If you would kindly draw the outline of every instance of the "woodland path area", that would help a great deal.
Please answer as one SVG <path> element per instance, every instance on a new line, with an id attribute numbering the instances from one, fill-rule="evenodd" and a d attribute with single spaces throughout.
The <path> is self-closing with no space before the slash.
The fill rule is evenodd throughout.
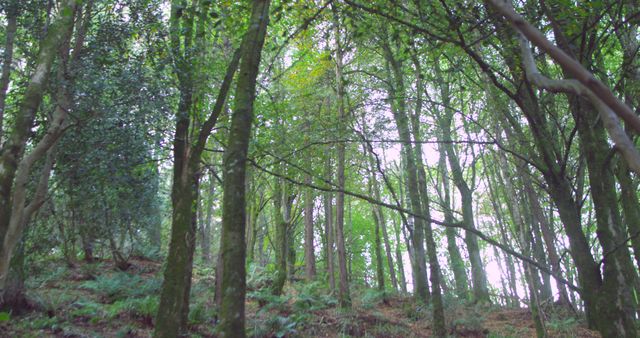
<path id="1" fill-rule="evenodd" d="M 227 338 L 262 337 L 572 337 L 637 338 L 640 332 L 640 0 L 0 0 L 0 337 L 164 337 L 211 336 Z"/>

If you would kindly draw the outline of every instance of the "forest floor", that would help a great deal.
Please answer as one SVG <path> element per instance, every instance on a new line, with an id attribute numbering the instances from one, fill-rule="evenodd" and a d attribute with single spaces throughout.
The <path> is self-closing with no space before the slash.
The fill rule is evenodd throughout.
<path id="1" fill-rule="evenodd" d="M 105 261 L 68 267 L 62 263 L 54 262 L 32 272 L 27 282 L 29 298 L 34 308 L 20 315 L 0 313 L 0 337 L 150 337 L 153 329 L 153 318 L 157 310 L 162 268 L 160 263 L 144 259 L 133 259 L 127 272 L 115 271 L 110 261 Z M 345 312 L 337 309 L 336 302 L 319 283 L 304 284 L 298 283 L 286 288 L 284 296 L 274 297 L 268 293 L 266 273 L 251 271 L 248 276 L 247 331 L 252 337 L 430 337 L 430 309 L 417 307 L 408 297 L 381 293 L 371 289 L 355 290 L 353 296 L 353 309 Z M 448 332 L 453 337 L 535 337 L 535 331 L 530 312 L 526 309 L 472 306 L 445 299 Z M 213 304 L 213 270 L 195 267 L 189 325 L 191 337 L 215 337 L 215 312 Z M 587 330 L 573 317 L 554 315 L 547 319 L 547 328 L 551 337 L 600 337 L 597 333 Z"/>

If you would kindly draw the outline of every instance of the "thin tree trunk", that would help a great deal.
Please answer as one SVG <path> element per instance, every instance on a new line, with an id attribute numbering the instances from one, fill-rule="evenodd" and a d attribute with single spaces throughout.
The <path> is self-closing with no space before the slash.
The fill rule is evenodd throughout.
<path id="1" fill-rule="evenodd" d="M 313 216 L 314 200 L 313 191 L 308 187 L 305 192 L 304 222 L 305 224 L 305 269 L 307 280 L 310 281 L 314 280 L 316 276 L 316 270 L 314 246 L 314 231 Z M 311 176 L 307 174 L 306 183 L 311 184 Z"/>
<path id="2" fill-rule="evenodd" d="M 375 206 L 372 206 L 372 214 L 374 221 L 375 226 L 374 233 L 374 251 L 376 263 L 376 271 L 377 287 L 379 291 L 385 291 L 385 286 L 384 269 L 382 256 L 381 249 L 380 227 L 381 221 L 380 215 L 377 211 Z M 372 187 L 372 178 L 370 175 L 369 180 L 369 188 L 371 193 Z"/>
<path id="3" fill-rule="evenodd" d="M 556 275 L 561 276 L 563 275 L 560 265 L 560 259 L 555 244 L 554 234 L 552 228 L 544 214 L 542 207 L 539 200 L 540 196 L 535 191 L 526 173 L 522 173 L 521 176 L 524 183 L 524 187 L 530 203 L 533 215 L 539 224 L 543 239 L 545 243 L 549 260 L 552 270 Z M 571 306 L 566 287 L 563 283 L 557 282 L 556 284 L 558 291 L 560 304 Z"/>
<path id="4" fill-rule="evenodd" d="M 209 188 L 205 206 L 206 214 L 204 221 L 201 226 L 202 238 L 201 246 L 202 254 L 202 258 L 207 266 L 211 265 L 212 261 L 211 250 L 211 233 L 214 209 L 215 180 L 213 172 L 210 172 L 209 177 Z"/>
<path id="5" fill-rule="evenodd" d="M 399 283 L 400 289 L 403 293 L 407 293 L 407 284 L 404 269 L 404 265 L 400 248 L 400 229 L 401 225 L 397 221 L 395 217 L 393 217 L 394 223 L 395 244 L 396 243 L 395 249 L 396 261 L 398 265 L 399 279 Z"/>
<path id="6" fill-rule="evenodd" d="M 404 100 L 405 90 L 402 71 L 402 64 L 394 56 L 388 41 L 385 40 L 382 45 L 385 57 L 390 66 L 389 77 L 394 83 L 388 86 L 388 96 L 392 99 L 391 108 L 398 131 L 399 137 L 402 144 L 402 159 L 404 163 L 407 176 L 407 189 L 408 197 L 412 211 L 418 215 L 425 215 L 420 196 L 419 185 L 416 162 L 414 151 L 411 142 L 411 137 L 405 101 Z M 417 300 L 424 303 L 429 303 L 429 288 L 427 280 L 426 263 L 426 256 L 424 246 L 424 223 L 421 217 L 413 217 L 414 224 L 411 235 L 415 272 L 413 275 L 415 283 L 414 286 L 414 292 Z"/>
<path id="7" fill-rule="evenodd" d="M 5 15 L 7 22 L 5 33 L 6 38 L 2 66 L 2 75 L 0 78 L 0 144 L 3 139 L 3 133 L 4 115 L 8 88 L 11 78 L 11 71 L 13 59 L 13 53 L 16 30 L 17 30 L 18 4 L 18 0 L 10 0 L 8 4 L 5 5 Z"/>
<path id="8" fill-rule="evenodd" d="M 347 263 L 344 232 L 344 202 L 345 196 L 343 191 L 345 190 L 345 143 L 341 142 L 337 144 L 337 187 L 339 191 L 336 195 L 336 212 L 335 235 L 338 259 L 338 270 L 339 280 L 338 297 L 339 303 L 341 308 L 351 308 L 351 302 L 348 281 Z M 336 48 L 335 66 L 337 89 L 339 132 L 339 137 L 343 137 L 345 134 L 347 116 L 345 108 L 343 69 L 343 52 L 341 42 L 341 35 L 338 14 L 336 4 L 332 2 L 331 7 L 333 12 L 334 36 Z"/>
<path id="9" fill-rule="evenodd" d="M 292 214 L 293 208 L 293 203 L 295 196 L 294 194 L 288 194 L 288 189 L 285 189 L 284 211 L 284 216 L 286 227 L 285 237 L 286 249 L 286 265 L 287 263 L 286 273 L 287 279 L 292 283 L 294 282 L 295 274 L 296 253 L 295 240 L 296 223 L 294 223 L 294 215 Z"/>
<path id="10" fill-rule="evenodd" d="M 449 262 L 454 274 L 455 288 L 457 297 L 462 300 L 467 299 L 469 289 L 468 285 L 465 265 L 458 247 L 456 237 L 458 236 L 456 228 L 451 227 L 446 227 L 445 232 L 447 240 L 447 247 L 449 255 Z M 443 197 L 442 201 L 443 207 L 444 219 L 446 223 L 452 223 L 455 221 L 451 207 L 449 179 L 446 163 L 446 152 L 440 144 L 439 149 L 439 170 L 442 176 L 442 185 Z"/>
<path id="11" fill-rule="evenodd" d="M 373 206 L 375 215 L 377 215 L 380 229 L 381 231 L 385 249 L 387 263 L 392 285 L 396 291 L 398 288 L 398 283 L 392 256 L 393 255 L 389 239 L 385 217 L 382 208 L 378 206 Z M 380 190 L 374 168 L 375 168 L 373 154 L 369 153 L 369 170 L 371 175 L 373 195 L 376 200 L 382 200 Z"/>
<path id="12" fill-rule="evenodd" d="M 440 264 L 438 260 L 437 249 L 433 234 L 431 222 L 424 220 L 424 231 L 430 270 L 431 292 L 431 298 L 433 309 L 433 332 L 435 336 L 442 337 L 446 335 L 444 312 L 442 297 Z M 430 203 L 426 181 L 426 175 L 424 167 L 421 144 L 415 144 L 414 151 L 416 160 L 417 172 L 423 215 L 426 219 L 431 219 L 430 208 Z M 414 141 L 421 141 L 420 130 L 420 118 L 422 102 L 422 74 L 419 59 L 418 61 L 414 53 L 414 67 L 416 67 L 417 81 L 416 85 L 417 91 L 416 109 L 411 117 L 412 133 Z M 396 76 L 401 76 L 401 74 L 396 74 Z M 401 101 L 405 98 L 399 98 Z"/>
<path id="13" fill-rule="evenodd" d="M 335 274 L 334 270 L 335 266 L 334 259 L 334 240 L 333 217 L 333 208 L 332 193 L 327 191 L 324 195 L 325 228 L 326 243 L 327 269 L 327 273 L 331 292 L 334 293 L 336 288 L 335 281 Z M 325 177 L 328 181 L 332 181 L 331 160 L 328 155 L 325 161 Z"/>
<path id="14" fill-rule="evenodd" d="M 444 116 L 440 116 L 440 127 L 443 134 L 444 147 L 446 151 L 452 174 L 453 181 L 461 195 L 462 205 L 463 222 L 467 229 L 475 229 L 473 214 L 473 192 L 464 178 L 462 169 L 459 160 L 452 143 L 451 127 L 453 115 L 450 105 L 450 96 L 448 84 L 440 78 L 442 102 L 445 107 L 444 112 Z M 471 264 L 472 288 L 475 302 L 486 303 L 491 303 L 488 289 L 486 274 L 480 253 L 477 236 L 467 230 L 465 237 L 469 258 Z M 436 73 L 440 79 L 439 63 L 436 63 Z"/>

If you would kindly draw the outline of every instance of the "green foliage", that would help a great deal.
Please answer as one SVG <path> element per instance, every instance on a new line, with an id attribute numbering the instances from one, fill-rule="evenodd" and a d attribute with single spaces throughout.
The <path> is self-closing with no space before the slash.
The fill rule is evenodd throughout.
<path id="1" fill-rule="evenodd" d="M 318 281 L 301 284 L 301 287 L 298 288 L 296 298 L 293 304 L 293 308 L 296 313 L 301 313 L 307 311 L 314 311 L 332 307 L 337 305 L 337 301 L 334 297 L 330 295 L 324 284 Z"/>
<path id="2" fill-rule="evenodd" d="M 88 299 L 79 299 L 71 305 L 73 309 L 68 314 L 73 318 L 84 318 L 88 319 L 91 323 L 97 323 L 103 319 L 106 313 L 104 305 L 93 301 Z"/>
<path id="3" fill-rule="evenodd" d="M 269 271 L 263 267 L 253 263 L 249 265 L 247 273 L 247 289 L 252 290 L 257 290 L 267 288 L 271 285 L 274 278 L 274 271 Z"/>
<path id="4" fill-rule="evenodd" d="M 117 301 L 112 304 L 107 305 L 105 311 L 108 318 L 112 319 L 124 314 L 128 314 L 135 317 L 145 319 L 150 321 L 156 314 L 158 309 L 159 301 L 158 296 L 147 296 L 142 298 L 129 298 Z"/>
<path id="5" fill-rule="evenodd" d="M 152 278 L 144 279 L 138 275 L 131 274 L 123 272 L 116 272 L 108 275 L 100 275 L 94 280 L 86 281 L 81 283 L 80 287 L 94 292 L 109 301 L 113 301 L 124 298 L 133 297 L 139 297 L 151 294 L 155 294 L 159 291 L 161 284 L 160 280 L 156 278 Z"/>
<path id="6" fill-rule="evenodd" d="M 33 287 L 38 287 L 51 286 L 57 284 L 57 283 L 66 279 L 70 276 L 70 270 L 64 265 L 56 265 L 54 268 L 43 271 L 29 281 L 29 285 Z"/>
<path id="7" fill-rule="evenodd" d="M 0 323 L 4 322 L 8 322 L 10 320 L 11 316 L 9 312 L 0 312 Z"/>
<path id="8" fill-rule="evenodd" d="M 546 324 L 547 328 L 551 330 L 556 334 L 561 337 L 573 337 L 577 335 L 579 322 L 576 318 L 572 317 L 565 318 L 561 318 L 553 317 L 555 318 L 550 318 Z"/>
<path id="9" fill-rule="evenodd" d="M 387 296 L 386 291 L 381 291 L 377 289 L 366 289 L 362 295 L 361 298 L 362 307 L 366 309 L 370 309 L 374 307 L 384 301 Z"/>
<path id="10" fill-rule="evenodd" d="M 273 295 L 269 289 L 259 289 L 261 290 L 254 291 L 247 294 L 247 299 L 254 300 L 263 305 L 258 312 L 266 312 L 273 309 L 282 309 L 290 299 L 290 296 L 285 296 L 283 295 L 279 296 Z"/>
<path id="11" fill-rule="evenodd" d="M 49 329 L 53 331 L 60 327 L 61 323 L 61 318 L 54 316 L 50 317 L 46 316 L 39 316 L 35 318 L 32 318 L 28 321 L 26 321 L 26 328 L 39 330 L 44 329 Z"/>

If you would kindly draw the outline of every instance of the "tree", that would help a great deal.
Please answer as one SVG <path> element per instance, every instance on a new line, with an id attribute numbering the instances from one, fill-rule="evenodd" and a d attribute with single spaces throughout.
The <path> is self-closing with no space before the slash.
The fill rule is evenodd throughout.
<path id="1" fill-rule="evenodd" d="M 269 14 L 270 0 L 254 0 L 249 28 L 242 44 L 242 55 L 234 102 L 234 112 L 232 117 L 228 143 L 224 158 L 224 184 L 222 232 L 222 260 L 224 265 L 222 275 L 222 294 L 220 332 L 223 337 L 245 337 L 244 322 L 244 303 L 246 288 L 245 253 L 245 174 L 248 148 L 249 144 L 253 119 L 253 108 L 257 78 L 260 63 L 262 47 L 266 36 Z"/>
<path id="2" fill-rule="evenodd" d="M 54 145 L 64 130 L 63 126 L 70 102 L 60 101 L 45 135 L 30 152 L 25 153 L 36 114 L 42 100 L 53 62 L 60 49 L 64 57 L 68 57 L 70 39 L 74 24 L 74 17 L 78 3 L 74 0 L 69 0 L 64 2 L 56 19 L 52 24 L 40 46 L 35 69 L 23 97 L 19 112 L 9 130 L 7 138 L 1 149 L 0 162 L 0 210 L 0 297 L 1 307 L 20 307 L 24 301 L 20 291 L 9 285 L 10 264 L 13 252 L 29 219 L 42 203 L 48 184 L 49 173 L 52 163 L 44 166 L 38 188 L 32 200 L 26 205 L 26 185 L 35 162 L 43 158 Z M 59 100 L 67 99 L 67 88 L 63 88 Z M 65 67 L 60 72 L 66 72 Z"/>

